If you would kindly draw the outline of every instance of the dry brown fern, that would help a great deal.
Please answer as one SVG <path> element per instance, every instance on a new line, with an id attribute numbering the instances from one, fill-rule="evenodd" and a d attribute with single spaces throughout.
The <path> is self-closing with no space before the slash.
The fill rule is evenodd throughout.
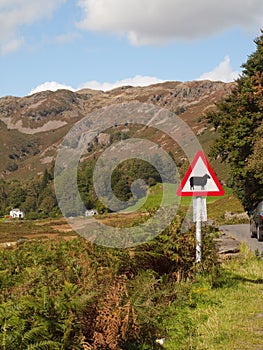
<path id="1" fill-rule="evenodd" d="M 103 283 L 101 292 L 101 296 L 97 301 L 95 309 L 87 309 L 82 321 L 85 330 L 84 332 L 86 349 L 93 350 L 121 350 L 121 343 L 126 341 L 131 331 L 134 336 L 138 335 L 138 329 L 136 326 L 136 317 L 134 309 L 128 296 L 127 287 L 127 278 L 124 276 L 118 276 L 109 283 Z"/>
<path id="2" fill-rule="evenodd" d="M 101 349 L 105 349 L 116 350 L 121 349 L 118 344 L 122 335 L 121 329 L 122 323 L 122 302 L 125 295 L 127 295 L 126 288 L 126 279 L 122 276 L 115 279 L 111 284 L 103 300 L 99 303 L 98 314 L 96 318 L 94 336 L 93 335 L 94 345 L 94 350 Z"/>

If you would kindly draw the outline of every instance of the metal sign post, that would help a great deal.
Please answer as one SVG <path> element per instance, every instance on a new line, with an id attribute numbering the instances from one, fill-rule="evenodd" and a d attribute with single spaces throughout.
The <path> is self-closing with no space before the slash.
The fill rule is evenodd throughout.
<path id="1" fill-rule="evenodd" d="M 202 252 L 202 198 L 203 197 L 200 196 L 196 197 L 196 263 L 200 263 L 201 262 Z"/>
<path id="2" fill-rule="evenodd" d="M 201 262 L 202 252 L 202 222 L 208 221 L 207 220 L 207 212 L 206 201 L 206 197 L 198 196 L 195 198 L 193 198 L 193 221 L 196 222 L 196 262 L 199 263 Z"/>

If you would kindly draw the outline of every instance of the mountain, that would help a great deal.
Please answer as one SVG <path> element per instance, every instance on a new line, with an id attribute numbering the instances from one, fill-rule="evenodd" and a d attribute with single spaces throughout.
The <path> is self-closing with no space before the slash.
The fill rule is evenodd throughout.
<path id="1" fill-rule="evenodd" d="M 166 82 L 145 87 L 138 87 L 124 86 L 107 92 L 85 89 L 74 92 L 66 90 L 59 90 L 55 92 L 46 91 L 23 97 L 6 96 L 0 99 L 0 134 L 1 138 L 0 151 L 0 177 L 7 179 L 14 178 L 21 179 L 38 174 L 54 161 L 57 148 L 73 125 L 88 114 L 94 111 L 107 106 L 135 101 L 154 104 L 172 111 L 189 124 L 199 138 L 205 150 L 211 141 L 215 137 L 214 132 L 207 123 L 204 116 L 207 111 L 215 108 L 215 104 L 231 92 L 235 83 L 229 83 L 205 81 L 194 81 L 192 82 Z M 102 146 L 105 141 L 105 134 L 99 137 Z"/>

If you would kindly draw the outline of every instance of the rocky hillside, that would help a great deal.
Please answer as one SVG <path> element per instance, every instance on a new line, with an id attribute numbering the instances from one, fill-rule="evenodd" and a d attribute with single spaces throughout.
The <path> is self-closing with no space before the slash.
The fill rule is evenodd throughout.
<path id="1" fill-rule="evenodd" d="M 191 126 L 206 145 L 213 136 L 206 123 L 204 115 L 210 108 L 215 108 L 214 104 L 219 101 L 230 92 L 234 84 L 230 83 L 203 81 L 195 81 L 193 82 L 168 82 L 142 87 L 125 86 L 107 92 L 85 89 L 75 92 L 64 90 L 59 90 L 55 92 L 47 91 L 38 93 L 22 98 L 8 96 L 0 99 L 0 133 L 1 137 L 0 152 L 0 177 L 5 178 L 19 178 L 28 177 L 29 174 L 33 176 L 41 171 L 55 160 L 56 148 L 73 124 L 94 110 L 114 104 L 136 101 L 155 104 L 168 109 L 178 115 Z M 97 139 L 105 140 L 105 134 Z"/>

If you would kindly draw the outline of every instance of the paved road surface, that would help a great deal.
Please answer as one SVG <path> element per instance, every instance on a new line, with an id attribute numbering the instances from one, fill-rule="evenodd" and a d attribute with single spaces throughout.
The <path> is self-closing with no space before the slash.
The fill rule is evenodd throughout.
<path id="1" fill-rule="evenodd" d="M 232 236 L 241 242 L 245 242 L 249 247 L 252 251 L 258 250 L 260 254 L 261 253 L 263 252 L 263 242 L 258 242 L 256 238 L 251 238 L 250 235 L 249 228 L 249 224 L 241 224 L 237 225 L 226 225 L 220 226 L 220 230 L 231 236 Z"/>

